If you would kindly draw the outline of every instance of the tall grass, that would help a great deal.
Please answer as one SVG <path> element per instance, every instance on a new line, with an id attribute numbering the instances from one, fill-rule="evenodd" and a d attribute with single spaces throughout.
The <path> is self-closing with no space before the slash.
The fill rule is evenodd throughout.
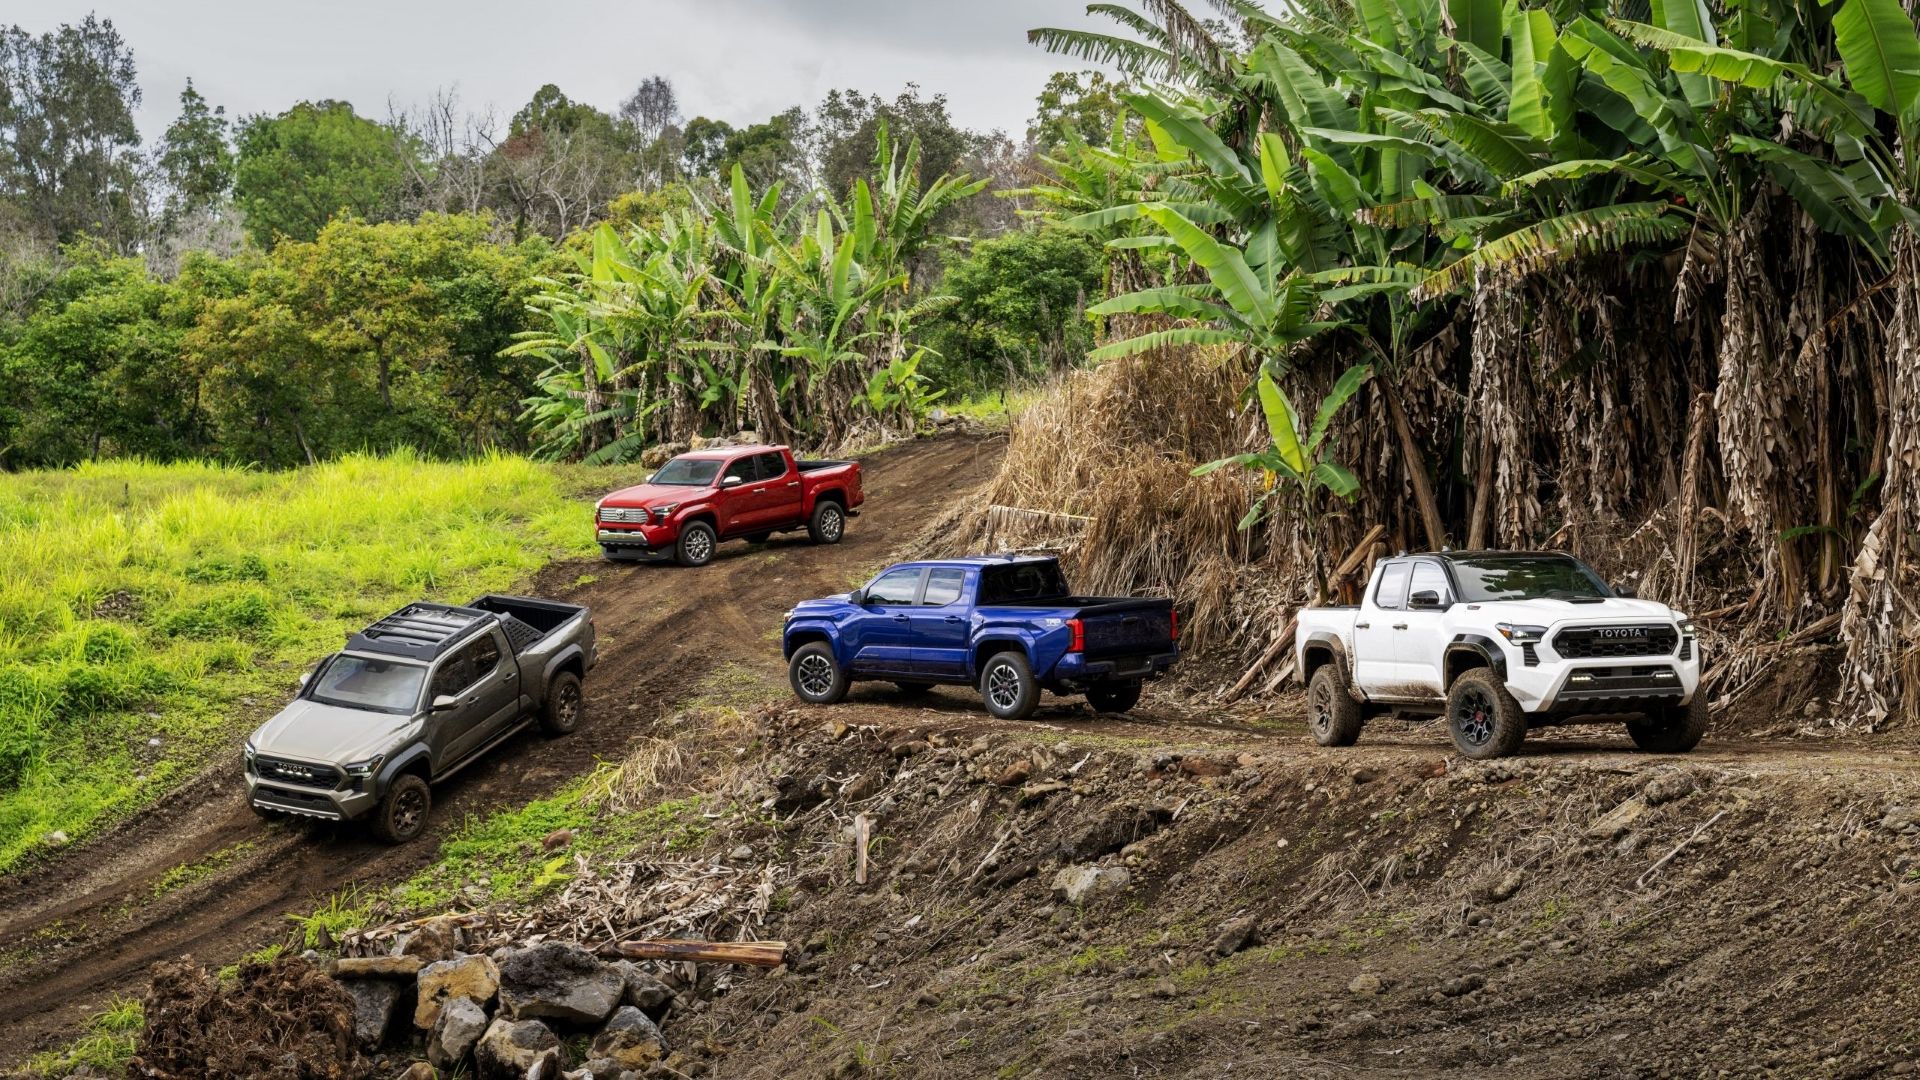
<path id="1" fill-rule="evenodd" d="M 555 557 L 594 551 L 588 522 L 559 473 L 523 459 L 497 456 L 466 463 L 433 463 L 401 452 L 383 457 L 357 456 L 295 472 L 267 473 L 203 464 L 98 463 L 67 471 L 0 475 L 0 872 L 63 832 L 72 840 L 103 821 L 166 790 L 284 696 L 305 664 L 340 645 L 346 632 L 412 598 L 454 599 L 512 586 Z"/>

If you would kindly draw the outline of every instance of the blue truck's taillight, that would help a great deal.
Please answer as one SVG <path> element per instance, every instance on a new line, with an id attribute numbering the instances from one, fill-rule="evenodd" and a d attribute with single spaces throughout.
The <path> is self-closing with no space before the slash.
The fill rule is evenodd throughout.
<path id="1" fill-rule="evenodd" d="M 1084 626 L 1082 620 L 1078 618 L 1070 618 L 1066 624 L 1070 633 L 1070 642 L 1068 651 L 1072 653 L 1084 652 L 1085 642 Z"/>

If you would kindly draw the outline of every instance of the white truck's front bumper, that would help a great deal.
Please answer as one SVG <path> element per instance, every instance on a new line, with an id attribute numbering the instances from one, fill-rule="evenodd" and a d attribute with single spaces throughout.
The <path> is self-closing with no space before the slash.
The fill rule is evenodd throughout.
<path id="1" fill-rule="evenodd" d="M 1654 704 L 1688 704 L 1699 685 L 1701 668 L 1699 643 L 1693 636 L 1683 637 L 1675 650 L 1663 655 L 1563 657 L 1553 647 L 1555 634 L 1550 632 L 1543 641 L 1527 649 L 1511 647 L 1506 648 L 1507 684 L 1516 701 L 1528 713 L 1598 713 L 1638 711 Z"/>

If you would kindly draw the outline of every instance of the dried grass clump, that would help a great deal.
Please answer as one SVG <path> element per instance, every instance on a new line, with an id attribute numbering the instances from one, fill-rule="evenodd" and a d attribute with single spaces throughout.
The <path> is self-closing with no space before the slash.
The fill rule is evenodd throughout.
<path id="1" fill-rule="evenodd" d="M 1192 648 L 1238 648 L 1249 633 L 1263 643 L 1270 630 L 1250 626 L 1270 620 L 1268 593 L 1255 566 L 1258 538 L 1235 528 L 1256 490 L 1249 474 L 1229 469 L 1194 478 L 1192 468 L 1249 447 L 1253 425 L 1240 400 L 1254 373 L 1244 354 L 1223 350 L 1175 349 L 1069 374 L 1048 395 L 1014 420 L 1007 457 L 981 503 L 957 507 L 933 525 L 918 547 L 935 555 L 1041 550 L 1060 552 L 1077 592 L 1175 596 L 1183 604 L 1183 638 Z"/>

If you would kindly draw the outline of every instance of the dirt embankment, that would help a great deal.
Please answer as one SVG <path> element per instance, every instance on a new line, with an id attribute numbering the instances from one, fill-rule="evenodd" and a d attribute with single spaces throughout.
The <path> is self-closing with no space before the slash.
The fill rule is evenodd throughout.
<path id="1" fill-rule="evenodd" d="M 726 741 L 742 751 L 700 754 L 698 724 L 687 728 L 689 771 L 654 792 L 728 808 L 693 858 L 776 885 L 766 922 L 743 931 L 794 942 L 793 963 L 770 975 L 711 972 L 732 984 L 671 1018 L 678 1066 L 729 1076 L 1160 1077 L 1409 1075 L 1610 1076 L 1895 1074 L 1919 1049 L 1920 974 L 1909 961 L 1920 940 L 1920 777 L 1911 748 L 1709 745 L 1686 759 L 1640 755 L 1616 734 L 1547 736 L 1516 760 L 1468 764 L 1433 729 L 1383 724 L 1353 750 L 1316 750 L 1297 727 L 1229 730 L 1162 712 L 1123 722 L 1062 706 L 1029 726 L 985 723 L 956 691 L 917 706 L 875 689 L 838 710 L 773 707 Z M 867 883 L 855 883 L 857 814 L 871 821 Z"/>
<path id="2" fill-rule="evenodd" d="M 838 546 L 815 547 L 802 536 L 777 538 L 767 545 L 726 544 L 713 565 L 694 572 L 660 564 L 571 563 L 549 568 L 529 590 L 592 605 L 602 646 L 602 662 L 587 682 L 590 722 L 566 740 L 526 734 L 439 788 L 431 834 L 404 848 L 386 848 L 354 829 L 261 823 L 242 803 L 236 767 L 217 763 L 199 778 L 119 827 L 0 882 L 0 1028 L 10 1036 L 0 1048 L 0 1067 L 62 1040 L 112 993 L 138 992 L 151 963 L 186 953 L 219 964 L 285 936 L 287 913 L 308 911 L 342 888 L 378 888 L 434 860 L 441 840 L 467 815 L 540 797 L 604 759 L 618 757 L 663 713 L 680 705 L 723 665 L 740 662 L 776 667 L 779 616 L 798 599 L 846 589 L 880 564 L 930 516 L 991 476 L 1005 444 L 997 439 L 948 438 L 911 443 L 866 460 L 867 507 Z"/>

